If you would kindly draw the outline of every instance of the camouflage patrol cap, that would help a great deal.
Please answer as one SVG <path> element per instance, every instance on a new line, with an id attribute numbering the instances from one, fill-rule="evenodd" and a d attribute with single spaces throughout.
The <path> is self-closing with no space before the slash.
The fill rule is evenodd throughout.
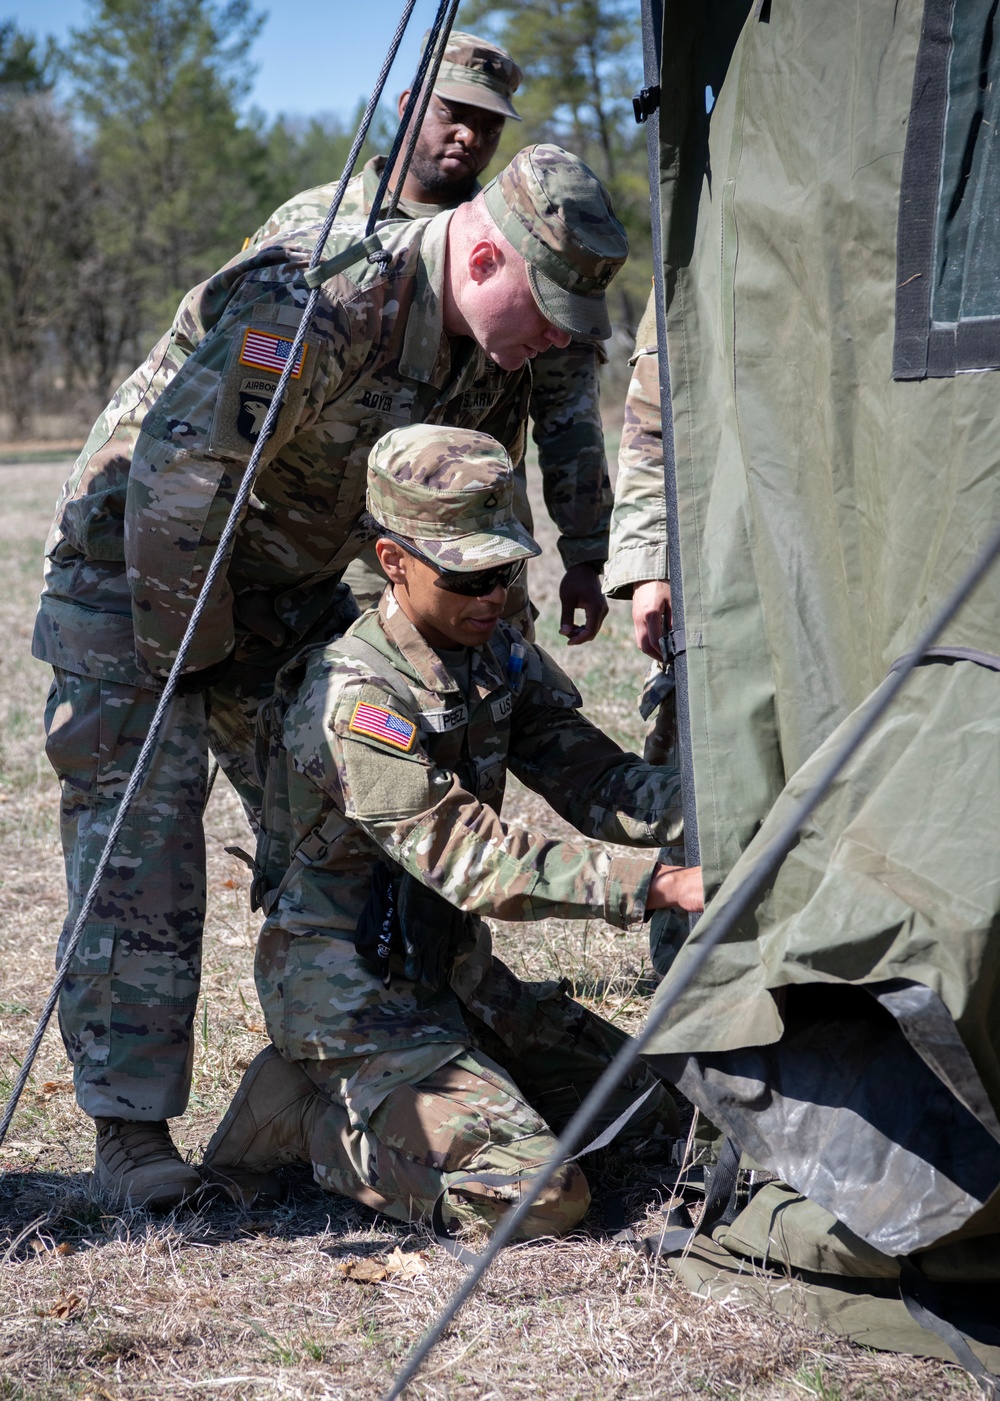
<path id="1" fill-rule="evenodd" d="M 604 291 L 628 256 L 627 232 L 615 217 L 607 191 L 599 179 L 581 159 L 557 146 L 544 143 L 524 148 L 482 192 L 487 210 L 502 235 L 526 261 L 529 281 L 536 303 L 550 322 L 580 339 L 607 339 L 611 332 Z"/>
<path id="2" fill-rule="evenodd" d="M 523 78 L 522 70 L 505 50 L 489 41 L 464 32 L 454 31 L 449 36 L 433 91 L 442 97 L 494 112 L 517 121 L 521 120 L 510 100 Z"/>
<path id="3" fill-rule="evenodd" d="M 495 439 L 483 433 L 454 427 L 419 424 L 390 431 L 376 442 L 368 458 L 367 509 L 376 524 L 419 545 L 419 552 L 450 571 L 473 572 L 541 554 L 540 548 L 514 515 L 514 475 L 509 455 Z"/>

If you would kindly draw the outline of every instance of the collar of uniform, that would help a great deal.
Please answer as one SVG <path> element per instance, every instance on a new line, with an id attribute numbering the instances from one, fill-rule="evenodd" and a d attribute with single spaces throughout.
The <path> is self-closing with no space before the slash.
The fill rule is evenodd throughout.
<path id="1" fill-rule="evenodd" d="M 419 632 L 396 601 L 391 586 L 384 590 L 378 605 L 378 619 L 382 630 L 395 651 L 401 655 L 415 680 L 428 691 L 440 695 L 460 693 L 456 680 L 437 654 Z"/>
<path id="2" fill-rule="evenodd" d="M 466 195 L 442 204 L 427 204 L 401 198 L 397 206 L 396 217 L 413 219 L 434 217 L 442 210 L 450 210 L 479 193 L 482 187 L 477 179 L 470 194 Z M 363 165 L 362 176 L 365 213 L 369 213 L 373 205 L 380 179 L 384 170 L 387 157 L 381 154 L 373 157 Z M 391 196 L 391 187 L 386 196 L 386 203 Z"/>
<path id="3" fill-rule="evenodd" d="M 445 210 L 427 223 L 421 240 L 417 263 L 415 293 L 408 319 L 399 367 L 402 375 L 441 388 L 447 383 L 451 367 L 451 350 L 443 325 L 443 299 L 448 227 L 453 214 L 453 210 Z"/>
<path id="4" fill-rule="evenodd" d="M 402 655 L 416 680 L 428 690 L 436 694 L 462 694 L 451 672 L 395 601 L 391 587 L 387 587 L 382 594 L 378 607 L 378 617 L 381 628 L 395 650 Z M 473 649 L 471 668 L 472 700 L 479 700 L 505 686 L 505 680 L 491 646 Z"/>
<path id="5" fill-rule="evenodd" d="M 372 208 L 386 157 L 377 154 L 365 163 L 361 171 L 364 213 L 369 214 Z"/>
<path id="6" fill-rule="evenodd" d="M 471 685 L 473 694 L 470 698 L 478 702 L 498 690 L 506 688 L 506 680 L 491 646 L 487 645 L 481 648 L 474 649 L 471 670 Z"/>

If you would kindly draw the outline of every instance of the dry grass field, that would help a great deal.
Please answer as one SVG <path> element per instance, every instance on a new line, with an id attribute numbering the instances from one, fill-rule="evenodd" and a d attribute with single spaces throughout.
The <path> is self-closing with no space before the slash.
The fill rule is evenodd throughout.
<path id="1" fill-rule="evenodd" d="M 90 1194 L 91 1125 L 76 1109 L 58 1035 L 50 1031 L 0 1160 L 0 1401 L 187 1399 L 194 1401 L 280 1398 L 373 1401 L 384 1392 L 406 1351 L 457 1286 L 463 1269 L 421 1230 L 402 1227 L 313 1187 L 306 1171 L 289 1174 L 289 1197 L 275 1210 L 248 1212 L 214 1203 L 164 1216 L 110 1211 Z M 459 1401 L 691 1398 L 959 1398 L 977 1394 L 962 1372 L 942 1364 L 873 1353 L 800 1329 L 767 1312 L 697 1299 L 630 1247 L 610 1241 L 595 1210 L 582 1231 L 565 1241 L 508 1249 L 430 1361 L 411 1395 Z M 55 787 L 42 750 L 40 714 L 48 683 L 47 669 L 29 658 L 29 643 L 45 530 L 67 463 L 38 461 L 0 464 L 0 628 L 0 1091 L 6 1094 L 51 978 L 54 943 L 64 912 Z M 210 896 L 194 1090 L 188 1113 L 172 1127 L 183 1151 L 197 1159 L 247 1064 L 265 1042 L 251 975 L 256 920 L 249 911 L 246 869 L 222 850 L 249 837 L 233 792 L 220 780 L 207 812 Z M 640 1022 L 650 984 L 643 936 L 623 937 L 601 924 L 551 922 L 497 927 L 498 949 L 517 971 L 528 978 L 569 977 L 601 1012 L 629 1027 Z M 575 676 L 599 722 L 633 747 L 641 737 L 634 699 L 643 668 L 631 645 L 627 609 L 617 604 L 598 642 L 569 652 L 554 633 L 555 569 L 535 571 L 534 594 L 545 612 L 541 636 Z M 659 1202 L 651 1179 L 611 1157 L 595 1177 L 625 1187 L 633 1219 L 654 1218 Z M 406 1266 L 376 1283 L 356 1282 L 341 1267 L 356 1261 L 382 1261 L 398 1249 Z M 521 789 L 511 795 L 507 815 L 559 829 L 558 818 Z"/>

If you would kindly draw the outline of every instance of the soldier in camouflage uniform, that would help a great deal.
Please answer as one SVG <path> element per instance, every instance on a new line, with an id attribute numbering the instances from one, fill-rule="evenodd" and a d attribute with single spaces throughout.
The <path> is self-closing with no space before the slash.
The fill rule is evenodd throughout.
<path id="1" fill-rule="evenodd" d="M 666 508 L 655 297 L 652 292 L 637 333 L 620 448 L 606 585 L 609 597 L 631 599 L 636 646 L 653 660 L 639 701 L 642 718 L 652 721 L 644 746 L 644 757 L 652 763 L 677 764 L 675 694 L 672 667 L 663 648 L 670 626 L 670 589 L 668 567 Z M 651 958 L 657 973 L 665 974 L 687 929 L 687 922 L 674 915 L 660 916 L 651 923 Z M 678 805 L 671 840 L 679 840 L 682 828 Z"/>
<path id="2" fill-rule="evenodd" d="M 379 259 L 359 259 L 328 277 L 230 557 L 207 608 L 146 784 L 129 817 L 67 978 L 59 1013 L 81 1107 L 98 1122 L 97 1181 L 132 1204 L 171 1202 L 197 1186 L 196 1174 L 176 1156 L 164 1120 L 183 1112 L 189 1090 L 205 891 L 202 813 L 209 743 L 252 814 L 261 800 L 252 760 L 255 713 L 279 669 L 306 641 L 336 637 L 357 612 L 340 575 L 366 539 L 360 529 L 368 449 L 385 431 L 417 420 L 487 428 L 516 456 L 522 452 L 530 355 L 572 337 L 609 335 L 604 289 L 626 255 L 627 241 L 600 183 L 581 162 L 555 146 L 524 150 L 476 200 L 435 218 L 386 226 Z M 62 824 L 72 925 L 206 573 L 308 296 L 303 274 L 319 230 L 315 227 L 244 253 L 187 296 L 170 330 L 101 415 L 62 495 L 47 546 L 46 577 L 32 651 L 56 669 L 46 714 L 48 754 L 63 784 Z M 328 256 L 356 246 L 356 230 L 331 235 Z"/>
<path id="3" fill-rule="evenodd" d="M 608 611 L 599 578 L 608 554 L 608 534 L 612 500 L 600 415 L 598 368 L 605 354 L 591 341 L 574 340 L 568 347 L 545 351 L 533 361 L 530 409 L 546 505 L 559 530 L 558 545 L 565 573 L 560 585 L 561 631 L 573 646 L 595 638 Z M 524 75 L 506 50 L 476 36 L 454 31 L 450 37 L 394 217 L 423 218 L 473 197 L 479 189 L 477 177 L 493 159 L 505 120 L 520 120 L 511 100 Z M 281 206 L 249 240 L 251 245 L 325 217 L 338 183 L 334 181 L 300 193 Z M 376 155 L 347 186 L 338 219 L 364 221 L 371 210 L 386 158 Z M 362 609 L 376 603 L 385 583 L 369 546 L 344 575 Z M 527 636 L 533 636 L 533 611 L 528 600 L 526 575 L 522 575 L 508 597 L 508 618 Z M 523 459 L 517 463 L 517 513 L 530 531 L 532 524 Z M 401 117 L 409 94 L 407 90 L 398 100 Z M 583 612 L 584 622 L 574 623 L 576 612 Z"/>
<path id="4" fill-rule="evenodd" d="M 667 904 L 701 908 L 700 872 L 661 865 L 659 851 L 620 854 L 600 843 L 659 848 L 676 791 L 676 773 L 626 753 L 582 716 L 577 688 L 549 657 L 501 619 L 507 589 L 526 559 L 540 551 L 514 515 L 513 469 L 505 449 L 481 432 L 419 425 L 389 433 L 370 453 L 367 506 L 379 530 L 378 556 L 391 585 L 339 643 L 306 650 L 283 674 L 263 732 L 270 756 L 256 886 L 266 914 L 256 960 L 257 985 L 273 1044 L 251 1066 L 205 1157 L 205 1170 L 245 1199 L 280 1161 L 311 1161 L 317 1182 L 403 1220 L 427 1218 L 443 1193 L 453 1222 L 491 1224 L 518 1196 L 520 1179 L 550 1155 L 555 1138 L 626 1036 L 549 984 L 523 984 L 493 954 L 485 914 L 508 920 L 598 917 L 627 930 Z M 636 1068 L 594 1128 L 605 1128 L 646 1089 L 651 1099 L 621 1133 L 632 1144 L 677 1129 L 672 1100 L 648 1069 Z M 505 826 L 500 815 L 508 767 L 591 840 L 554 840 L 543 833 Z M 568 1230 L 582 1217 L 589 1199 L 585 1178 L 575 1164 L 559 1175 L 525 1223 L 526 1236 Z M 483 1173 L 505 1174 L 507 1183 L 485 1183 Z"/>

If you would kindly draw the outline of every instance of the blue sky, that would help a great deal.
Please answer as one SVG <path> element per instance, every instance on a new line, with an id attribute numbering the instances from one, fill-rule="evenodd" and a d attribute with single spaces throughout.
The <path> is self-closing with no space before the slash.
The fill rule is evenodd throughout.
<path id="1" fill-rule="evenodd" d="M 273 0 L 258 0 L 255 8 L 269 15 L 252 55 L 258 70 L 249 102 L 273 116 L 280 112 L 306 115 L 333 111 L 345 117 L 352 115 L 359 99 L 368 97 L 403 6 L 400 0 Z M 0 19 L 14 19 L 20 28 L 41 36 L 52 34 L 62 43 L 68 40 L 70 29 L 83 27 L 93 9 L 85 0 L 19 0 L 19 4 L 0 1 Z M 435 16 L 436 0 L 418 0 L 386 89 L 391 97 L 403 90 L 416 67 L 420 38 Z"/>

